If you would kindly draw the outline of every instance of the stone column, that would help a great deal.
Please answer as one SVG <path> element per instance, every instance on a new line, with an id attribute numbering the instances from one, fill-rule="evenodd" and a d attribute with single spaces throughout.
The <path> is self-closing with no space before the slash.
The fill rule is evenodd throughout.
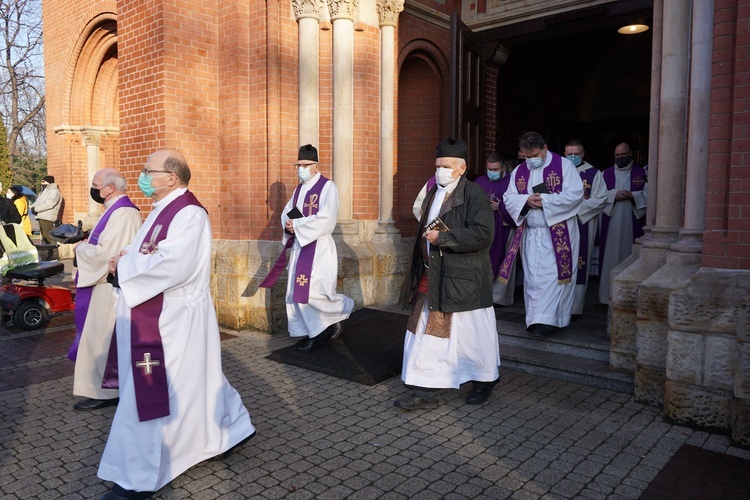
<path id="1" fill-rule="evenodd" d="M 319 148 L 319 65 L 318 61 L 319 43 L 320 4 L 318 0 L 293 0 L 292 4 L 299 29 L 298 39 L 299 75 L 299 145 L 311 144 Z"/>
<path id="2" fill-rule="evenodd" d="M 650 104 L 648 174 L 649 189 L 647 203 L 646 225 L 644 229 L 646 238 L 650 235 L 650 231 L 655 219 L 656 202 L 658 171 L 659 120 L 661 84 L 661 67 L 663 20 L 662 12 L 663 0 L 654 0 L 653 10 L 651 83 Z"/>
<path id="3" fill-rule="evenodd" d="M 711 98 L 714 4 L 714 0 L 702 0 L 693 3 L 691 42 L 690 104 L 686 182 L 685 212 L 683 226 L 680 231 L 680 241 L 671 247 L 676 251 L 701 253 L 702 248 L 702 238 L 705 227 L 706 207 L 706 186 L 708 163 L 708 151 L 709 121 Z"/>
<path id="4" fill-rule="evenodd" d="M 84 145 L 86 146 L 87 168 L 87 175 L 89 186 L 91 185 L 94 176 L 100 168 L 99 157 L 99 147 L 101 135 L 87 130 L 82 136 Z M 90 224 L 93 226 L 100 216 L 99 204 L 97 203 L 88 196 L 88 211 L 86 216 L 87 222 L 94 221 Z"/>
<path id="5" fill-rule="evenodd" d="M 381 32 L 380 65 L 381 72 L 380 91 L 380 207 L 378 228 L 375 232 L 384 233 L 399 233 L 394 225 L 393 214 L 394 119 L 395 43 L 395 29 L 397 25 L 398 17 L 404 6 L 404 0 L 378 0 L 376 5 Z"/>
<path id="6" fill-rule="evenodd" d="M 339 192 L 339 207 L 337 232 L 347 234 L 356 233 L 357 229 L 353 219 L 353 131 L 354 127 L 353 110 L 353 76 L 354 56 L 353 52 L 354 38 L 354 19 L 357 8 L 357 0 L 328 0 L 333 30 L 333 179 Z"/>

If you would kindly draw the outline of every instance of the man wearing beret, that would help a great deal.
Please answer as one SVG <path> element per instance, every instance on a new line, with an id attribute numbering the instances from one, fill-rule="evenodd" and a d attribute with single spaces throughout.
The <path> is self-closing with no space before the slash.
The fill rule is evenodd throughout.
<path id="1" fill-rule="evenodd" d="M 413 252 L 411 276 L 411 297 L 413 308 L 408 321 L 405 335 L 402 380 L 414 392 L 393 402 L 395 406 L 405 410 L 430 409 L 438 407 L 440 393 L 446 389 L 456 389 L 465 382 L 472 381 L 473 387 L 466 399 L 466 404 L 481 404 L 488 399 L 498 378 L 500 361 L 496 321 L 493 305 L 493 275 L 489 252 L 494 235 L 494 218 L 486 192 L 478 185 L 465 178 L 468 145 L 463 141 L 445 137 L 436 148 L 436 183 L 429 189 L 422 204 L 419 234 Z"/>
<path id="2" fill-rule="evenodd" d="M 299 352 L 308 352 L 320 345 L 339 336 L 343 329 L 343 321 L 348 318 L 354 308 L 354 301 L 345 295 L 336 292 L 338 269 L 337 251 L 332 233 L 336 225 L 339 205 L 337 189 L 333 182 L 321 174 L 318 165 L 318 150 L 309 144 L 300 147 L 297 161 L 294 166 L 300 183 L 282 213 L 281 222 L 284 230 L 283 243 L 292 250 L 289 259 L 286 298 L 286 308 L 288 319 L 288 330 L 291 337 L 301 339 L 296 348 Z M 281 257 L 260 287 L 271 287 L 284 267 L 286 249 Z"/>
<path id="3" fill-rule="evenodd" d="M 30 210 L 36 217 L 39 223 L 42 242 L 54 246 L 53 250 L 48 250 L 46 260 L 58 260 L 58 255 L 57 244 L 50 236 L 50 232 L 54 228 L 54 224 L 58 219 L 60 210 L 62 203 L 62 197 L 55 180 L 54 176 L 48 175 L 43 178 L 41 183 L 42 191 L 36 201 L 31 205 Z"/>

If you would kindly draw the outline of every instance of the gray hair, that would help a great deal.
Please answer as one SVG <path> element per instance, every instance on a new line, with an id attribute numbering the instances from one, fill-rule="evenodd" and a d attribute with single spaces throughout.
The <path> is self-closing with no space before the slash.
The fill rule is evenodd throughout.
<path id="1" fill-rule="evenodd" d="M 191 177 L 191 172 L 186 162 L 179 158 L 174 156 L 169 156 L 164 162 L 163 167 L 165 171 L 175 174 L 183 185 L 187 186 L 189 184 Z"/>
<path id="2" fill-rule="evenodd" d="M 102 179 L 102 186 L 113 185 L 115 189 L 119 192 L 125 192 L 127 188 L 127 180 L 120 173 L 116 171 L 112 171 L 112 172 L 105 174 Z"/>

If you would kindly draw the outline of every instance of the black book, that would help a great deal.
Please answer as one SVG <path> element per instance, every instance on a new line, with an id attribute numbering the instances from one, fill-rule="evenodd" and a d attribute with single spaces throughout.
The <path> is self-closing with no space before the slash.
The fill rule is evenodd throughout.
<path id="1" fill-rule="evenodd" d="M 533 193 L 540 194 L 549 194 L 549 191 L 545 182 L 543 182 L 536 185 L 532 187 Z"/>
<path id="2" fill-rule="evenodd" d="M 302 218 L 303 216 L 302 212 L 295 206 L 287 213 L 287 217 L 290 219 L 295 219 Z"/>

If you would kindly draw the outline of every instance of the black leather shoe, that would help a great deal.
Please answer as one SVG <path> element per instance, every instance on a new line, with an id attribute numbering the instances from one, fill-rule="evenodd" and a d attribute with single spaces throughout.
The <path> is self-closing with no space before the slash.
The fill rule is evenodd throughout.
<path id="1" fill-rule="evenodd" d="M 100 500 L 122 500 L 126 499 L 135 500 L 142 500 L 150 498 L 155 494 L 155 492 L 149 491 L 141 491 L 141 492 L 125 489 L 115 483 L 111 491 L 101 497 Z"/>
<path id="2" fill-rule="evenodd" d="M 240 448 L 255 436 L 256 432 L 253 432 L 252 434 L 245 438 L 235 445 L 223 453 L 218 455 L 216 458 L 223 460 L 227 458 L 235 451 Z"/>
<path id="3" fill-rule="evenodd" d="M 87 398 L 73 405 L 73 409 L 80 411 L 89 411 L 103 408 L 111 406 L 116 406 L 119 402 L 119 398 L 107 399 L 93 399 Z"/>
<path id="4" fill-rule="evenodd" d="M 315 337 L 309 338 L 304 342 L 296 346 L 296 350 L 299 352 L 308 352 L 316 347 L 325 343 L 330 339 L 330 331 L 327 329 Z"/>
<path id="5" fill-rule="evenodd" d="M 471 390 L 466 399 L 466 404 L 475 405 L 481 404 L 485 402 L 490 396 L 494 388 L 484 385 L 475 387 Z"/>
<path id="6" fill-rule="evenodd" d="M 333 340 L 339 337 L 343 331 L 343 321 L 334 324 L 329 327 L 328 329 L 330 333 L 329 340 Z"/>
<path id="7" fill-rule="evenodd" d="M 533 337 L 538 337 L 545 338 L 551 336 L 555 328 L 555 327 L 551 325 L 541 324 L 537 324 L 532 333 Z"/>

